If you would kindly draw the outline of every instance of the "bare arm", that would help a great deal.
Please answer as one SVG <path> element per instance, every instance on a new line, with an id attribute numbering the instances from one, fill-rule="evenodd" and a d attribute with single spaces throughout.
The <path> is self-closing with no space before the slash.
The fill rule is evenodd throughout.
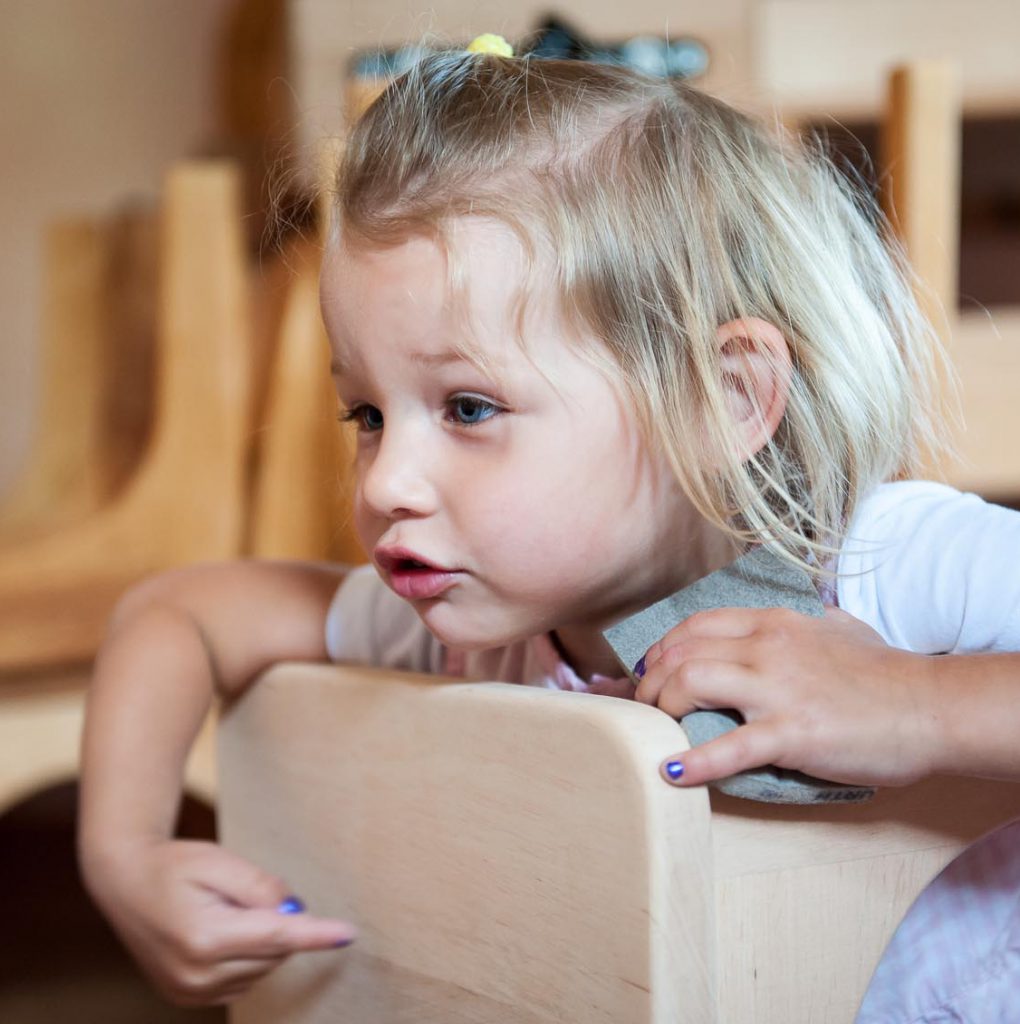
<path id="1" fill-rule="evenodd" d="M 333 945 L 343 937 L 336 921 L 314 929 L 315 918 L 281 918 L 273 909 L 286 893 L 286 885 L 210 844 L 188 844 L 171 841 L 187 755 L 215 696 L 235 697 L 263 669 L 280 660 L 324 660 L 326 610 L 343 574 L 334 567 L 308 564 L 241 562 L 185 568 L 144 581 L 120 601 L 101 649 L 90 688 L 83 741 L 80 841 L 82 871 L 90 891 L 161 989 L 177 1002 L 217 1001 L 238 991 L 229 984 L 257 976 L 251 958 L 263 959 L 262 972 L 293 949 Z M 219 895 L 214 914 L 201 904 L 201 896 Z M 230 907 L 262 910 L 244 918 L 226 913 Z M 223 962 L 245 963 L 245 970 L 226 971 Z"/>
<path id="2" fill-rule="evenodd" d="M 932 658 L 933 688 L 931 694 L 932 715 L 937 737 L 932 754 L 932 767 L 935 772 L 1002 778 L 1020 781 L 1020 653 L 996 653 L 992 654 L 949 655 Z"/>

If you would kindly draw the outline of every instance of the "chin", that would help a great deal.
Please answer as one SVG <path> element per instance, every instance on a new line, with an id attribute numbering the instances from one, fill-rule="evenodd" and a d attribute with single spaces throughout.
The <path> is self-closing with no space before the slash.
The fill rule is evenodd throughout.
<path id="1" fill-rule="evenodd" d="M 506 646 L 539 633 L 542 629 L 526 630 L 508 628 L 508 624 L 483 623 L 470 621 L 461 613 L 454 612 L 450 607 L 435 607 L 419 610 L 420 618 L 431 634 L 444 646 L 464 652 L 477 652 Z"/>

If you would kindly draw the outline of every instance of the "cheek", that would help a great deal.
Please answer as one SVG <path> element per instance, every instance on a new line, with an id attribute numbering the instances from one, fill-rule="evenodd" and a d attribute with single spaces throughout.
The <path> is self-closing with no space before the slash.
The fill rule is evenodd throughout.
<path id="1" fill-rule="evenodd" d="M 382 534 L 383 526 L 379 518 L 371 512 L 362 497 L 360 484 L 356 484 L 352 505 L 352 518 L 356 535 L 359 541 L 369 555 Z"/>

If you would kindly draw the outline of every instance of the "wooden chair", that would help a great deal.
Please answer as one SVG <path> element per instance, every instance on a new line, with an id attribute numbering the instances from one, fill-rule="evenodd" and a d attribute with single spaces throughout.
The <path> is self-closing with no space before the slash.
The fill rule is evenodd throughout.
<path id="1" fill-rule="evenodd" d="M 232 1024 L 371 1022 L 375 1024 L 541 1024 L 564 1021 L 646 1024 L 849 1024 L 884 945 L 916 894 L 971 839 L 1020 813 L 1020 785 L 942 778 L 908 788 L 881 790 L 869 805 L 784 808 L 669 787 L 657 775 L 660 759 L 687 747 L 682 729 L 658 709 L 610 698 L 491 683 L 466 683 L 359 668 L 278 665 L 223 716 L 220 733 L 220 829 L 225 845 L 284 877 L 315 912 L 351 919 L 362 935 L 350 950 L 295 956 L 234 1007 Z"/>
<path id="2" fill-rule="evenodd" d="M 51 665 L 87 661 L 94 653 L 116 596 L 132 581 L 154 570 L 191 561 L 239 555 L 243 533 L 247 451 L 250 438 L 250 350 L 247 283 L 241 244 L 237 175 L 228 164 L 207 163 L 179 165 L 168 177 L 162 249 L 163 284 L 160 305 L 156 409 L 151 443 L 136 474 L 118 497 L 88 516 L 57 531 L 0 546 L 0 672 L 37 670 Z"/>

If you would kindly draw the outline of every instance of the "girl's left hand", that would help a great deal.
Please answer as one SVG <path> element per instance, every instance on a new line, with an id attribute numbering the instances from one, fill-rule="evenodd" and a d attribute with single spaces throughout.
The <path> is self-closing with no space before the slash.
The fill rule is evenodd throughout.
<path id="1" fill-rule="evenodd" d="M 839 609 L 827 608 L 824 617 L 816 618 L 784 609 L 729 608 L 698 613 L 670 631 L 648 651 L 635 699 L 660 708 L 676 719 L 699 708 L 738 709 L 747 723 L 721 737 L 666 760 L 683 764 L 682 775 L 674 779 L 663 769 L 663 778 L 676 785 L 696 785 L 769 763 L 842 783 L 873 785 L 906 784 L 930 772 L 938 722 L 934 707 L 934 658 L 889 647 L 872 628 Z"/>

